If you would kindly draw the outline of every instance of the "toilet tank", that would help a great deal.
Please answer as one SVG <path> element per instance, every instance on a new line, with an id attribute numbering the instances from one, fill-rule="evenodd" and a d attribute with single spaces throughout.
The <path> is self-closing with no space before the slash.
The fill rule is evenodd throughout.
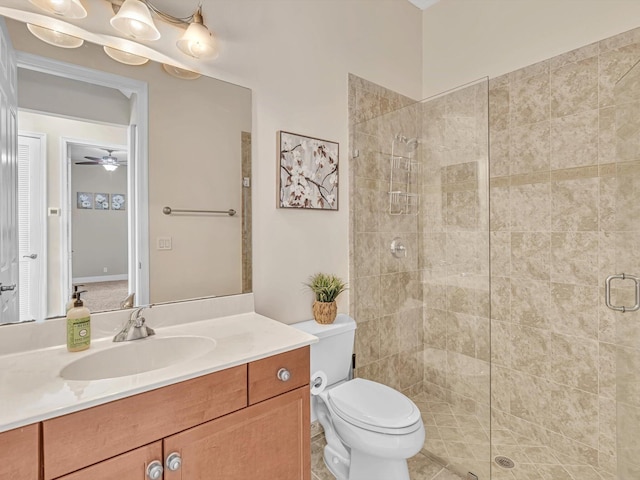
<path id="1" fill-rule="evenodd" d="M 356 326 L 355 320 L 345 314 L 338 314 L 334 323 L 326 325 L 319 324 L 314 319 L 289 325 L 319 338 L 319 342 L 311 345 L 310 374 L 322 370 L 327 376 L 327 387 L 349 378 Z"/>

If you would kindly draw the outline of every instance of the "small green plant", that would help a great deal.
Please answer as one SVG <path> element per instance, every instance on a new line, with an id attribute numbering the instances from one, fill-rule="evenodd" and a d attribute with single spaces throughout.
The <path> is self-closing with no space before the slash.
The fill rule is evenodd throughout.
<path id="1" fill-rule="evenodd" d="M 347 289 L 347 284 L 337 276 L 323 273 L 316 273 L 310 277 L 309 283 L 304 284 L 314 292 L 316 301 L 321 302 L 331 302 L 335 301 L 339 294 Z"/>

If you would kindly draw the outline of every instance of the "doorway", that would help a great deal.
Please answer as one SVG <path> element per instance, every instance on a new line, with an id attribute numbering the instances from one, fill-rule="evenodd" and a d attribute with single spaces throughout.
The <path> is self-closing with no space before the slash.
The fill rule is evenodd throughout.
<path id="1" fill-rule="evenodd" d="M 117 291 L 124 294 L 109 306 L 89 307 L 94 311 L 118 308 L 128 294 L 135 293 L 136 304 L 148 303 L 148 254 L 147 167 L 147 85 L 142 82 L 18 52 L 18 81 L 22 87 L 19 108 L 19 128 L 43 133 L 42 128 L 31 126 L 35 115 L 44 114 L 60 123 L 76 123 L 66 129 L 58 129 L 56 135 L 47 135 L 48 173 L 44 225 L 47 232 L 45 249 L 47 261 L 41 283 L 48 286 L 44 311 L 36 320 L 63 315 L 74 283 L 104 283 L 100 277 L 108 275 L 107 282 L 120 281 Z M 100 275 L 74 272 L 72 245 L 74 216 L 78 211 L 78 198 L 72 198 L 72 168 L 76 167 L 85 172 L 106 171 L 107 165 L 101 165 L 102 160 L 112 158 L 127 158 L 115 173 L 125 180 L 116 190 L 107 191 L 96 186 L 90 193 L 99 195 L 101 210 L 91 209 L 95 213 L 102 213 L 104 217 L 118 213 L 119 223 L 126 222 L 126 234 L 125 259 L 120 258 L 118 268 L 109 264 L 101 265 Z M 72 162 L 73 148 L 95 147 L 94 152 L 86 152 L 79 157 L 87 163 L 75 166 Z M 99 240 L 107 243 L 118 235 L 109 230 Z M 83 102 L 72 101 L 76 92 L 83 92 Z M 116 137 L 110 137 L 103 132 L 118 130 Z M 55 95 L 51 95 L 47 88 L 55 89 Z M 49 102 L 42 102 L 42 96 L 48 97 Z M 48 105 L 45 112 L 38 105 Z M 73 111 L 65 110 L 69 105 L 73 105 Z M 114 199 L 119 209 L 113 210 Z M 78 113 L 79 102 L 84 110 Z M 24 122 L 30 116 L 32 123 Z M 93 96 L 96 101 L 86 101 Z M 93 161 L 83 157 L 93 157 Z"/>

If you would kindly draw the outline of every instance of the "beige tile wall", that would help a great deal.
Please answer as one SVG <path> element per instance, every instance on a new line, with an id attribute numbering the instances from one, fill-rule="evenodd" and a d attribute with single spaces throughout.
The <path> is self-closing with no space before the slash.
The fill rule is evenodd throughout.
<path id="1" fill-rule="evenodd" d="M 638 251 L 636 219 L 639 186 L 636 163 L 614 165 L 617 160 L 635 162 L 639 155 L 637 134 L 629 143 L 620 137 L 630 131 L 636 132 L 640 121 L 637 100 L 630 101 L 616 82 L 640 59 L 640 30 L 604 40 L 490 81 L 492 321 L 492 377 L 493 427 L 506 429 L 516 436 L 520 447 L 552 449 L 534 463 L 540 475 L 553 463 L 553 478 L 576 478 L 577 473 L 589 478 L 636 478 L 640 472 L 626 462 L 624 473 L 617 470 L 616 446 L 616 394 L 620 395 L 615 362 L 622 355 L 616 336 L 616 321 L 623 319 L 602 307 L 604 278 L 618 270 L 639 271 L 639 262 L 622 260 L 629 253 Z M 494 451 L 501 450 L 497 440 L 493 440 Z"/>
<path id="2" fill-rule="evenodd" d="M 434 416 L 434 425 L 430 428 L 425 448 L 448 464 L 449 468 L 462 475 L 472 472 L 484 479 L 489 478 L 490 373 L 489 294 L 488 115 L 488 82 L 484 81 L 423 102 L 421 106 L 422 122 L 425 127 L 422 134 L 425 168 L 423 179 L 423 207 L 421 215 L 421 265 L 424 283 L 423 331 L 424 339 L 424 391 L 433 406 L 443 410 L 446 414 Z"/>
<path id="3" fill-rule="evenodd" d="M 640 274 L 640 201 L 640 66 L 640 28 L 490 80 L 488 100 L 490 159 L 487 179 L 486 141 L 481 137 L 487 104 L 479 85 L 410 106 L 412 101 L 352 75 L 350 81 L 351 144 L 360 154 L 351 160 L 351 311 L 358 322 L 356 351 L 359 359 L 358 374 L 414 393 L 423 387 L 431 404 L 447 411 L 428 425 L 427 448 L 459 470 L 469 469 L 488 479 L 489 459 L 498 454 L 510 456 L 518 464 L 512 472 L 492 466 L 492 479 L 640 478 L 640 381 L 640 322 L 637 314 L 614 313 L 603 305 L 604 278 L 621 271 Z M 387 213 L 388 161 L 393 134 L 418 135 L 423 166 L 421 213 L 416 217 L 391 218 Z M 396 262 L 388 255 L 388 243 L 399 235 L 409 247 L 408 258 Z M 455 428 L 442 424 L 450 417 L 469 420 L 477 431 L 462 430 L 464 441 L 450 437 Z M 633 304 L 632 288 L 614 290 L 615 303 Z M 489 427 L 491 421 L 491 454 L 479 440 Z"/>

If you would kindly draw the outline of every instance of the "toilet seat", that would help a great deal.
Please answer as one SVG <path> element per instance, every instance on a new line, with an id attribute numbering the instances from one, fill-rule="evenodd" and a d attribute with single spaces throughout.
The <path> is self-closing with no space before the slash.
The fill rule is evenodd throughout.
<path id="1" fill-rule="evenodd" d="M 327 397 L 332 408 L 336 414 L 346 422 L 366 430 L 391 435 L 404 435 L 418 430 L 422 424 L 420 411 L 408 397 L 389 387 L 369 380 L 357 378 L 339 385 L 327 392 Z"/>

